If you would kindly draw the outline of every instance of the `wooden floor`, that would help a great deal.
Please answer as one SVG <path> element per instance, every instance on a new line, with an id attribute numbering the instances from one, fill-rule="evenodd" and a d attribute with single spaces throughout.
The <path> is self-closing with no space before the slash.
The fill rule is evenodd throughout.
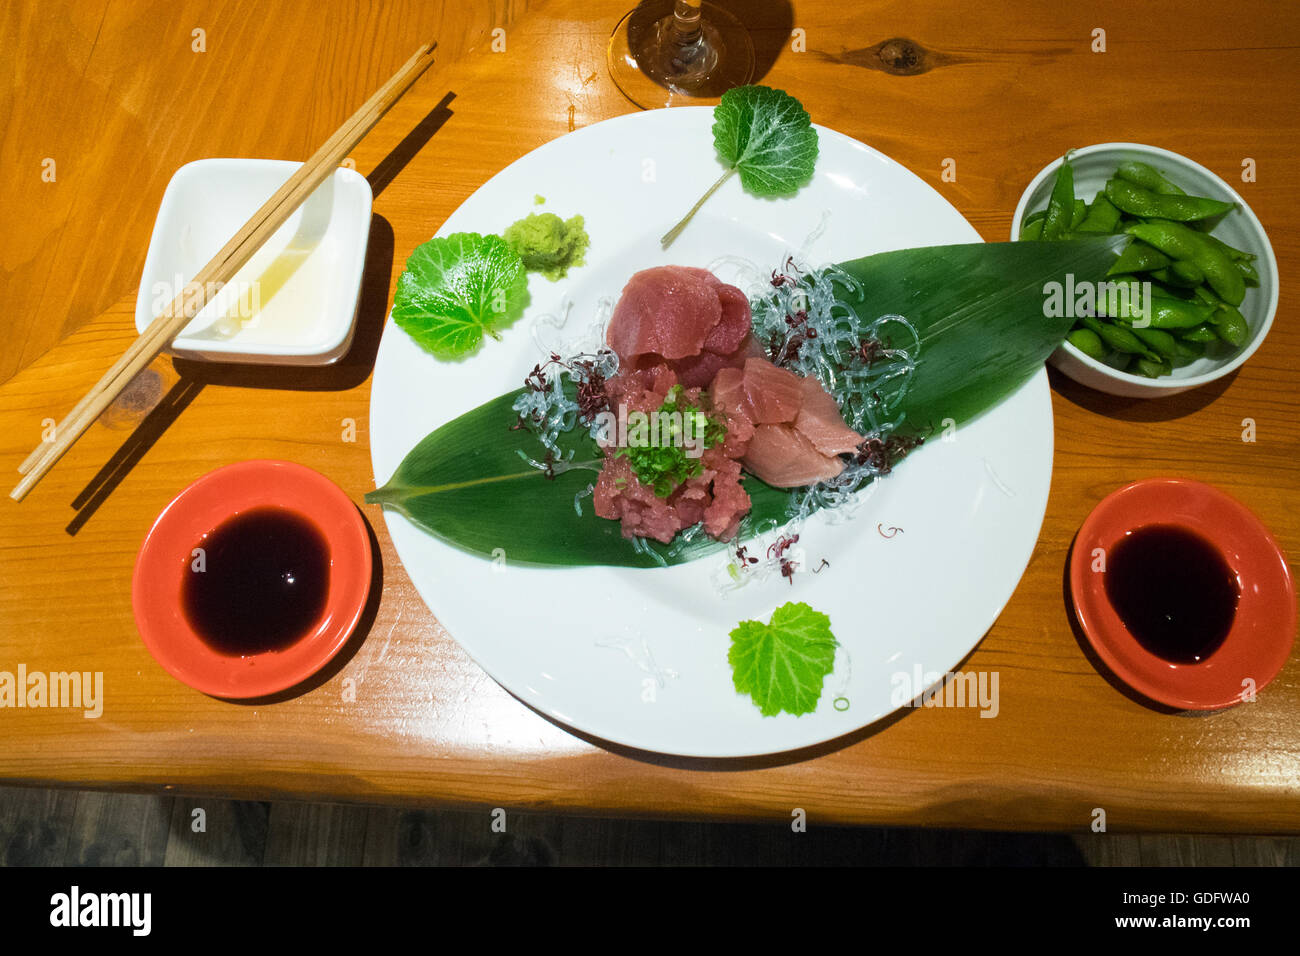
<path id="1" fill-rule="evenodd" d="M 5 866 L 197 866 L 590 865 L 633 866 L 686 865 L 993 865 L 1292 866 L 1300 864 L 1300 837 L 1026 834 L 938 830 L 819 827 L 811 821 L 804 833 L 782 824 L 717 824 L 601 819 L 498 811 L 416 810 L 319 804 L 275 803 L 10 787 L 0 789 L 0 858 Z"/>

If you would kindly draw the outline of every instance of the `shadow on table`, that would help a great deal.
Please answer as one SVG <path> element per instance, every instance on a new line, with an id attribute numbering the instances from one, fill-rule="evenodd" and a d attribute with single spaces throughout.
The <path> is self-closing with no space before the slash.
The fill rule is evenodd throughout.
<path id="1" fill-rule="evenodd" d="M 1104 416 L 1132 422 L 1154 422 L 1178 419 L 1194 413 L 1217 400 L 1236 377 L 1236 371 L 1212 382 L 1172 396 L 1153 398 L 1120 397 L 1089 388 L 1074 381 L 1053 367 L 1048 366 L 1049 380 L 1051 388 L 1072 404 Z"/>
<path id="2" fill-rule="evenodd" d="M 203 387 L 201 383 L 181 377 L 153 406 L 120 447 L 73 500 L 70 506 L 77 512 L 65 529 L 66 533 L 75 536 L 137 463 L 165 431 L 194 400 Z M 161 390 L 161 377 L 150 369 L 137 376 L 136 382 L 143 380 L 143 388 L 137 389 L 134 382 L 125 395 L 133 391 Z"/>
<path id="3" fill-rule="evenodd" d="M 367 178 L 374 196 L 378 197 L 429 141 L 438 130 L 454 115 L 450 105 L 457 95 L 449 90 L 444 96 L 430 111 L 390 152 L 375 168 Z"/>
<path id="4" fill-rule="evenodd" d="M 737 17 L 748 29 L 755 52 L 755 65 L 753 83 L 761 83 L 791 40 L 794 23 L 793 4 L 787 0 L 769 0 L 763 3 L 756 4 L 749 0 L 712 0 L 720 6 Z"/>
<path id="5" fill-rule="evenodd" d="M 312 367 L 260 366 L 202 362 L 175 358 L 171 365 L 180 378 L 162 395 L 160 374 L 150 368 L 141 373 L 104 417 L 128 421 L 137 415 L 145 414 L 123 444 L 71 503 L 76 514 L 65 530 L 74 537 L 135 466 L 207 384 L 306 391 L 342 391 L 360 386 L 371 374 L 387 315 L 394 251 L 394 234 L 391 224 L 381 215 L 372 216 L 354 336 L 348 351 L 336 364 Z M 453 114 L 449 106 L 457 94 L 449 91 L 373 170 L 368 178 L 373 194 L 378 197 Z"/>
<path id="6" fill-rule="evenodd" d="M 145 455 L 208 384 L 304 391 L 350 390 L 364 382 L 372 370 L 386 315 L 394 245 L 393 228 L 382 216 L 374 216 L 372 221 L 354 336 L 348 352 L 338 362 L 328 366 L 306 367 L 261 366 L 214 363 L 172 358 L 172 366 L 179 379 L 160 397 L 113 455 L 70 504 L 77 513 L 64 530 L 75 536 Z M 161 391 L 162 374 L 147 368 L 104 415 L 128 418 Z"/>

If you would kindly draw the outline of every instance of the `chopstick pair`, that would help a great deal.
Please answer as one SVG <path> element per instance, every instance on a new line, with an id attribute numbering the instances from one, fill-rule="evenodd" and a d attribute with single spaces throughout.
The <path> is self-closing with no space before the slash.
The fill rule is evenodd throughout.
<path id="1" fill-rule="evenodd" d="M 233 278 L 236 273 L 340 163 L 432 63 L 435 44 L 425 44 L 338 129 L 240 229 L 148 327 L 55 428 L 53 441 L 39 445 L 17 469 L 24 476 L 9 495 L 20 502 L 141 370 L 151 363 L 207 302 L 209 289 L 214 292 Z"/>

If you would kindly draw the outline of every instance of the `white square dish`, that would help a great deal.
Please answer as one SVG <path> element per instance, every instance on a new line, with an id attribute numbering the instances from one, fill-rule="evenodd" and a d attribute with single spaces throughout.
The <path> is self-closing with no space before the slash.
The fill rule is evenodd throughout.
<path id="1" fill-rule="evenodd" d="M 292 365 L 325 365 L 345 355 L 352 339 L 370 228 L 372 195 L 368 180 L 353 170 L 341 167 L 328 177 L 176 337 L 168 350 L 177 357 L 226 362 Z M 199 271 L 301 164 L 293 161 L 246 159 L 203 159 L 179 168 L 165 190 L 150 243 L 137 299 L 135 323 L 141 333 Z"/>

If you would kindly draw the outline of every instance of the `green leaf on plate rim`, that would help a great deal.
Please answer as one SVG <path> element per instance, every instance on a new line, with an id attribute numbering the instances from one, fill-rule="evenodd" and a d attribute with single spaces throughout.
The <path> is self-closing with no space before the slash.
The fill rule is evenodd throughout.
<path id="1" fill-rule="evenodd" d="M 819 153 L 818 135 L 807 112 L 799 101 L 784 91 L 758 85 L 750 85 L 727 90 L 714 110 L 713 132 L 715 149 L 725 171 L 676 225 L 661 238 L 661 247 L 666 250 L 686 227 L 706 201 L 732 176 L 739 173 L 742 187 L 753 195 L 764 197 L 791 195 L 812 178 Z"/>
<path id="2" fill-rule="evenodd" d="M 746 86 L 726 91 L 714 111 L 713 135 L 717 152 L 724 165 L 738 172 L 744 189 L 757 196 L 770 197 L 794 193 L 811 179 L 819 151 L 818 137 L 809 115 L 798 100 L 783 91 L 763 86 Z"/>

